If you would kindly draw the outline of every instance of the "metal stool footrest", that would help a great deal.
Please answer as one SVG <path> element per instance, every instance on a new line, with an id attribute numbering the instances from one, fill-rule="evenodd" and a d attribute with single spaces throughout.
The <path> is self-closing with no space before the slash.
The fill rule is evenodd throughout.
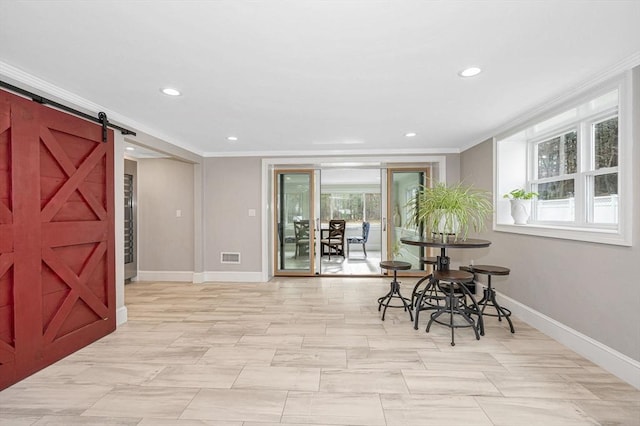
<path id="1" fill-rule="evenodd" d="M 393 308 L 404 308 L 404 310 L 409 312 L 410 318 L 412 322 L 413 320 L 412 308 L 410 304 L 411 300 L 401 295 L 400 290 L 400 282 L 396 281 L 391 281 L 391 290 L 386 295 L 379 298 L 378 301 L 379 305 L 377 310 L 380 311 L 383 305 L 384 307 L 382 318 L 383 322 L 386 314 L 386 309 L 390 307 Z M 399 299 L 403 304 L 391 304 L 393 299 Z"/>
<path id="2" fill-rule="evenodd" d="M 412 301 L 412 305 L 415 310 L 414 330 L 418 330 L 419 326 L 419 316 L 421 311 L 428 310 L 435 310 L 442 309 L 445 305 L 447 297 L 440 289 L 437 285 L 437 280 L 434 279 L 432 273 L 418 281 L 414 288 L 414 298 Z M 428 280 L 427 285 L 420 291 L 416 291 L 417 289 L 425 280 Z"/>
<path id="3" fill-rule="evenodd" d="M 476 339 L 480 340 L 480 334 L 484 334 L 484 328 L 482 318 L 482 313 L 473 295 L 464 284 L 473 280 L 473 274 L 466 271 L 450 271 L 438 271 L 434 272 L 432 281 L 445 296 L 445 306 L 440 308 L 431 315 L 425 331 L 429 332 L 431 326 L 434 322 L 451 328 L 451 345 L 455 347 L 455 335 L 454 331 L 456 328 L 469 327 L 473 329 Z M 461 318 L 465 321 L 461 324 L 455 322 L 454 318 Z M 439 318 L 443 315 L 448 316 L 448 322 Z M 471 315 L 477 315 L 478 321 L 474 321 Z M 467 298 L 471 299 L 471 305 L 467 304 Z M 459 289 L 459 293 L 454 292 Z"/>

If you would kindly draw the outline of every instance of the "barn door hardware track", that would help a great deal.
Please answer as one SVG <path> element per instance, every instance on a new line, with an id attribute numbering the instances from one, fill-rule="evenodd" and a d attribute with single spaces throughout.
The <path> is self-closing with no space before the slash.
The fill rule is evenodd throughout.
<path id="1" fill-rule="evenodd" d="M 74 109 L 67 106 L 20 88 L 0 80 L 0 86 L 11 91 L 30 98 L 35 102 L 42 104 L 50 105 L 56 108 L 72 114 L 97 123 L 102 126 L 102 141 L 107 142 L 107 128 L 110 127 L 119 131 L 124 135 L 137 135 L 134 131 L 124 128 L 109 122 L 106 113 L 100 111 L 96 117 Z"/>

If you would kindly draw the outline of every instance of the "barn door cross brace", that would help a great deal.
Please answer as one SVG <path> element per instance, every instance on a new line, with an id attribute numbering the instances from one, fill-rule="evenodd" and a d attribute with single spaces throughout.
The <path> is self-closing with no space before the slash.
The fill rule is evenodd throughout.
<path id="1" fill-rule="evenodd" d="M 102 125 L 102 141 L 107 143 L 107 128 L 110 127 L 119 131 L 124 135 L 137 135 L 134 131 L 124 128 L 109 122 L 106 113 L 100 111 L 97 118 L 91 115 L 74 109 L 67 106 L 15 86 L 0 80 L 0 86 L 11 91 L 30 98 L 37 103 L 50 105 L 56 108 Z"/>

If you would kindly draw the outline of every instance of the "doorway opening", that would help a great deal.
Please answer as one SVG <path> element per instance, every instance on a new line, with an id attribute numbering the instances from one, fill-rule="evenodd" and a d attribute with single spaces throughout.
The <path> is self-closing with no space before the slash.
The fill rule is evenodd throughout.
<path id="1" fill-rule="evenodd" d="M 320 275 L 380 275 L 379 264 L 382 258 L 382 223 L 383 213 L 381 169 L 332 168 L 320 171 L 320 209 L 319 213 L 321 232 L 320 257 L 319 261 Z M 338 241 L 337 251 L 341 251 L 343 255 L 327 255 L 327 246 L 322 241 L 330 228 L 331 221 L 345 220 L 344 240 Z"/>
<path id="2" fill-rule="evenodd" d="M 353 165 L 347 162 L 310 164 L 270 164 L 263 160 L 263 171 L 267 170 L 273 209 L 267 237 L 270 241 L 268 252 L 270 261 L 269 277 L 293 275 L 302 276 L 378 276 L 385 273 L 379 266 L 381 260 L 395 259 L 410 262 L 413 266 L 408 275 L 424 274 L 425 265 L 421 260 L 426 254 L 413 247 L 406 247 L 400 243 L 400 238 L 418 235 L 421 231 L 409 223 L 408 200 L 419 190 L 420 186 L 441 180 L 444 175 L 444 157 L 427 158 L 424 162 L 407 161 L 381 162 L 364 165 Z"/>

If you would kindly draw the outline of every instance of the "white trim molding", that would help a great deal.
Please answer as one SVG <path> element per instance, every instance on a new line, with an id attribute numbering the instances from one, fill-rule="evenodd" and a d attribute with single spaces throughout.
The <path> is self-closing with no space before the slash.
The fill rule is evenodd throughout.
<path id="1" fill-rule="evenodd" d="M 539 330 L 579 354 L 636 388 L 640 390 L 640 362 L 633 359 L 551 318 L 509 297 L 498 294 L 498 303 L 509 308 L 516 317 Z"/>
<path id="2" fill-rule="evenodd" d="M 171 281 L 180 282 L 193 282 L 194 278 L 194 274 L 193 271 L 138 271 L 137 276 L 135 281 L 152 281 L 173 282 Z"/>
<path id="3" fill-rule="evenodd" d="M 284 151 L 241 151 L 219 152 L 207 152 L 203 153 L 203 157 L 309 157 L 313 158 L 331 156 L 350 156 L 352 162 L 354 157 L 366 157 L 374 155 L 381 156 L 414 155 L 435 155 L 458 154 L 462 151 L 457 148 L 433 147 L 435 148 L 405 149 L 383 149 L 331 150 L 299 151 L 300 150 Z"/>
<path id="4" fill-rule="evenodd" d="M 204 273 L 204 283 L 219 282 L 231 282 L 235 283 L 244 282 L 254 283 L 259 282 L 265 282 L 262 272 L 251 272 L 229 271 L 208 271 Z"/>
<path id="5" fill-rule="evenodd" d="M 126 306 L 122 306 L 116 310 L 116 326 L 119 326 L 126 323 L 128 320 L 128 311 Z"/>
<path id="6" fill-rule="evenodd" d="M 132 281 L 136 282 L 143 281 L 174 282 L 190 282 L 196 284 L 200 284 L 214 282 L 248 282 L 253 283 L 266 281 L 262 272 L 223 271 L 207 271 L 203 272 L 181 271 L 138 271 L 137 276 Z"/>

